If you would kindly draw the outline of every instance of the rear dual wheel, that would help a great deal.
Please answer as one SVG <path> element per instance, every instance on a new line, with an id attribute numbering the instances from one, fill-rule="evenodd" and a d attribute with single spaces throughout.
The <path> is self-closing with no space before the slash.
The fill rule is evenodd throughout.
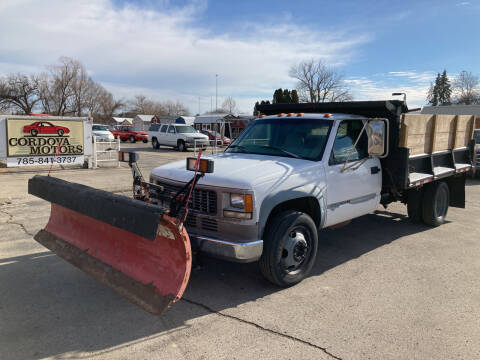
<path id="1" fill-rule="evenodd" d="M 275 284 L 283 287 L 287 287 L 295 284 L 301 281 L 308 276 L 315 262 L 318 248 L 318 235 L 316 226 L 310 216 L 304 213 L 292 210 L 288 210 L 276 215 L 272 222 L 269 224 L 264 237 L 264 247 L 260 263 L 260 270 L 266 279 Z"/>
<path id="2" fill-rule="evenodd" d="M 412 222 L 417 223 L 422 221 L 427 225 L 436 227 L 444 223 L 446 218 L 450 201 L 450 197 L 448 185 L 442 181 L 437 181 L 427 185 L 425 185 L 423 189 L 411 190 L 408 195 L 407 205 L 408 215 Z"/>

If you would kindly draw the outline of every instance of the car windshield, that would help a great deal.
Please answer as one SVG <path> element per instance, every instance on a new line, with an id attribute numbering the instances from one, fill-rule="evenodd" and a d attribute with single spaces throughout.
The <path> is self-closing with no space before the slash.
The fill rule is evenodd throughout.
<path id="1" fill-rule="evenodd" d="M 250 153 L 267 155 L 300 158 L 311 160 L 321 160 L 332 124 L 331 120 L 300 118 L 283 118 L 261 119 L 256 120 L 254 124 L 245 130 L 225 152 L 244 153 Z"/>
<path id="2" fill-rule="evenodd" d="M 191 126 L 176 126 L 176 129 L 177 133 L 197 133 L 197 131 Z"/>
<path id="3" fill-rule="evenodd" d="M 108 127 L 103 125 L 93 125 L 92 130 L 97 131 L 108 131 Z"/>

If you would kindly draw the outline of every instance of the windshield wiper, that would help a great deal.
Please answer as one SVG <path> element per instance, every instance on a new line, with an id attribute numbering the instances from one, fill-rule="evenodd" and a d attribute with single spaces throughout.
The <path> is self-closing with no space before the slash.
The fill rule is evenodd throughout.
<path id="1" fill-rule="evenodd" d="M 233 144 L 231 145 L 227 148 L 227 150 L 231 148 L 237 148 L 241 150 L 243 150 L 243 152 L 248 153 L 250 152 L 244 147 L 245 146 Z"/>
<path id="2" fill-rule="evenodd" d="M 297 158 L 300 159 L 304 159 L 304 158 L 298 155 L 285 150 L 281 148 L 269 145 L 261 145 L 260 147 L 274 150 L 279 151 L 291 157 Z"/>

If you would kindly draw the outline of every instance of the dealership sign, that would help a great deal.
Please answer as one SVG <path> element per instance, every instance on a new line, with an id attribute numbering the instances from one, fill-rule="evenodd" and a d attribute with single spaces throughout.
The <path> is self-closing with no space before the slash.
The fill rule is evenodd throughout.
<path id="1" fill-rule="evenodd" d="M 6 118 L 7 156 L 7 166 L 24 166 L 58 164 L 83 164 L 84 160 L 84 128 L 82 119 L 74 120 L 58 120 L 46 118 L 38 120 L 38 118 L 10 119 Z"/>

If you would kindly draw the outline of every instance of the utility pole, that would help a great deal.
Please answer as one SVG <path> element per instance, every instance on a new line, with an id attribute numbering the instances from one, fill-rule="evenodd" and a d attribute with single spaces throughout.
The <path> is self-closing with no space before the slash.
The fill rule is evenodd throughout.
<path id="1" fill-rule="evenodd" d="M 213 111 L 213 96 L 211 96 L 211 114 Z"/>
<path id="2" fill-rule="evenodd" d="M 216 74 L 216 111 L 214 112 L 218 112 L 218 74 Z"/>
<path id="3" fill-rule="evenodd" d="M 200 113 L 200 95 L 198 98 L 198 113 L 200 116 L 201 111 Z"/>

